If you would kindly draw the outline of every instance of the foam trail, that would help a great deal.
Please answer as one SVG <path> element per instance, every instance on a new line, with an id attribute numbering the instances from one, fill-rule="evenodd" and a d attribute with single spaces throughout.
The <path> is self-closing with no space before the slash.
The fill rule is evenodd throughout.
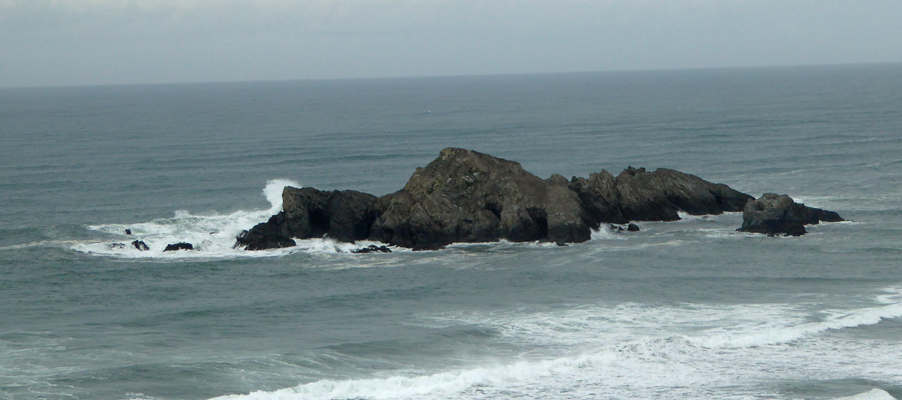
<path id="1" fill-rule="evenodd" d="M 852 396 L 848 397 L 837 398 L 836 400 L 896 400 L 894 397 L 885 391 L 876 388 L 867 392 Z"/>
<path id="2" fill-rule="evenodd" d="M 687 304 L 655 306 L 645 304 L 623 303 L 612 306 L 585 306 L 572 309 L 536 312 L 525 312 L 518 310 L 491 313 L 457 312 L 423 316 L 426 325 L 443 327 L 464 324 L 490 327 L 513 342 L 549 346 L 560 346 L 564 349 L 580 345 L 606 346 L 610 344 L 646 340 L 669 339 L 682 340 L 692 345 L 707 348 L 748 348 L 785 343 L 832 330 L 876 324 L 883 320 L 902 317 L 902 287 L 888 287 L 872 299 L 879 305 L 849 310 L 833 309 L 819 312 L 822 321 L 810 322 L 810 312 L 785 304 L 752 304 L 713 306 L 700 304 Z"/>
<path id="3" fill-rule="evenodd" d="M 455 395 L 475 386 L 501 388 L 511 386 L 516 386 L 520 383 L 533 381 L 538 378 L 563 374 L 577 369 L 610 362 L 615 358 L 609 354 L 531 362 L 523 361 L 512 364 L 485 368 L 477 368 L 411 377 L 395 376 L 382 379 L 365 379 L 340 381 L 322 380 L 290 388 L 269 392 L 259 391 L 244 395 L 232 395 L 215 398 L 219 400 L 264 400 L 315 399 L 319 400 L 336 399 L 383 399 L 416 398 L 432 395 Z"/>
<path id="4" fill-rule="evenodd" d="M 902 317 L 902 289 L 895 287 L 891 287 L 884 290 L 886 294 L 876 296 L 875 300 L 885 305 L 851 310 L 826 310 L 827 317 L 821 322 L 775 327 L 763 326 L 743 328 L 758 331 L 754 334 L 743 331 L 735 333 L 725 333 L 699 337 L 686 337 L 691 343 L 706 347 L 748 347 L 791 342 L 805 337 L 833 330 L 878 324 L 884 319 L 890 319 Z"/>
<path id="5" fill-rule="evenodd" d="M 827 360 L 819 351 L 832 339 L 819 338 L 799 346 L 766 346 L 777 336 L 798 337 L 836 327 L 875 323 L 884 318 L 900 315 L 902 288 L 892 286 L 875 298 L 883 305 L 842 312 L 829 311 L 836 316 L 820 323 L 806 324 L 808 313 L 788 305 L 754 305 L 708 306 L 702 305 L 654 306 L 639 304 L 622 304 L 612 307 L 589 307 L 566 310 L 527 312 L 515 309 L 508 312 L 457 312 L 424 317 L 436 327 L 473 324 L 494 327 L 505 343 L 519 343 L 543 350 L 531 354 L 540 358 L 514 360 L 507 364 L 484 365 L 416 376 L 401 374 L 392 377 L 341 380 L 320 380 L 281 390 L 220 397 L 219 400 L 369 399 L 538 398 L 567 389 L 568 398 L 654 398 L 666 390 L 678 397 L 711 398 L 703 395 L 721 390 L 732 391 L 740 381 L 753 386 L 774 379 L 773 371 L 760 368 L 762 359 L 783 369 L 782 376 L 828 379 L 861 372 L 862 368 L 895 369 L 894 364 L 874 355 L 887 353 L 887 348 L 874 348 L 869 344 L 851 352 L 874 351 L 860 358 L 874 361 L 873 366 L 849 361 L 849 354 L 843 353 Z M 729 341 L 718 342 L 707 330 L 690 329 L 710 325 L 726 325 L 737 332 Z M 896 400 L 881 390 L 875 389 L 843 400 Z M 576 351 L 566 356 L 560 352 Z M 851 369 L 836 370 L 840 366 Z"/>

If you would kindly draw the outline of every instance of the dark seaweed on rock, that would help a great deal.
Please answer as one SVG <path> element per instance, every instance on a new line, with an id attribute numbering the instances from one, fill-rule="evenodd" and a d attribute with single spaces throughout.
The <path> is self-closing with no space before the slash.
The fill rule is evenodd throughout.
<path id="1" fill-rule="evenodd" d="M 380 198 L 356 191 L 321 191 L 311 188 L 285 188 L 283 192 L 283 211 L 239 236 L 236 246 L 254 250 L 295 245 L 291 238 L 329 237 L 344 242 L 368 239 L 414 249 L 436 249 L 455 242 L 488 242 L 504 239 L 516 242 L 533 241 L 555 242 L 559 244 L 585 242 L 602 223 L 625 224 L 632 220 L 657 221 L 677 221 L 679 211 L 697 215 L 740 211 L 752 197 L 721 184 L 710 183 L 695 176 L 663 168 L 652 172 L 630 167 L 616 177 L 606 171 L 591 174 L 588 179 L 575 177 L 570 180 L 556 174 L 544 180 L 524 170 L 519 163 L 464 149 L 446 148 L 428 166 L 417 169 L 403 189 Z"/>

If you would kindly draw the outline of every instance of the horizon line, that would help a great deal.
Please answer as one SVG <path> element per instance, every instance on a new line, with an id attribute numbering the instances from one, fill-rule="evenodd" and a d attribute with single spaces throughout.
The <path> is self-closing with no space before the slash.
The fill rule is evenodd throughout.
<path id="1" fill-rule="evenodd" d="M 41 89 L 56 89 L 125 86 L 162 86 L 195 85 L 235 84 L 291 82 L 310 82 L 388 80 L 442 78 L 453 78 L 552 75 L 618 73 L 645 72 L 688 71 L 762 69 L 824 67 L 898 65 L 902 66 L 902 61 L 889 61 L 887 62 L 861 62 L 839 63 L 809 64 L 787 64 L 765 65 L 669 68 L 622 69 L 602 70 L 583 70 L 540 72 L 490 73 L 458 74 L 376 76 L 372 77 L 316 78 L 279 79 L 235 80 L 187 81 L 112 83 L 78 84 L 64 85 L 5 86 L 0 86 L 0 90 Z"/>

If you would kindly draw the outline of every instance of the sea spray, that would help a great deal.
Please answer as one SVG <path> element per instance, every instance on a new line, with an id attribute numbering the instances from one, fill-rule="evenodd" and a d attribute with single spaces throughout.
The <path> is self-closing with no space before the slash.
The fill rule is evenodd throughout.
<path id="1" fill-rule="evenodd" d="M 110 239 L 98 241 L 75 243 L 71 247 L 78 251 L 91 254 L 125 258 L 159 258 L 164 259 L 227 258 L 240 256 L 261 257 L 287 254 L 298 249 L 279 249 L 267 252 L 246 252 L 234 249 L 235 238 L 240 232 L 268 219 L 271 215 L 280 212 L 282 208 L 282 189 L 286 186 L 302 187 L 295 182 L 285 179 L 274 179 L 268 181 L 261 192 L 270 204 L 270 208 L 263 210 L 239 210 L 226 215 L 213 212 L 205 214 L 195 214 L 182 210 L 176 210 L 173 217 L 156 219 L 148 222 L 129 224 L 113 224 L 91 225 L 87 229 L 106 234 Z M 196 250 L 188 251 L 163 252 L 167 244 L 185 242 L 193 244 Z M 135 240 L 144 241 L 149 247 L 150 251 L 139 251 L 129 243 Z M 125 233 L 128 228 L 130 235 Z"/>

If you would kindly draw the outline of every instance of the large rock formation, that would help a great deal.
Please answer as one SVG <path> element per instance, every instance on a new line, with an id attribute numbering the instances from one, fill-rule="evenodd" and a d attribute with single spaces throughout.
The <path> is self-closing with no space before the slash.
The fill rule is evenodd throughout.
<path id="1" fill-rule="evenodd" d="M 745 206 L 743 212 L 743 224 L 739 231 L 761 233 L 773 236 L 780 234 L 795 236 L 800 236 L 806 233 L 805 225 L 817 224 L 821 222 L 838 222 L 843 220 L 837 213 L 816 208 L 807 207 L 803 204 L 795 203 L 789 196 L 772 193 L 765 193 L 761 198 L 748 202 Z"/>
<path id="2" fill-rule="evenodd" d="M 504 239 L 512 241 L 546 241 L 560 244 L 586 241 L 602 223 L 625 224 L 632 220 L 670 221 L 679 219 L 678 211 L 698 215 L 740 211 L 752 197 L 721 184 L 710 183 L 695 176 L 668 169 L 661 169 L 651 172 L 630 167 L 616 177 L 606 171 L 591 174 L 588 179 L 574 177 L 569 181 L 558 174 L 544 180 L 524 170 L 519 163 L 464 149 L 448 148 L 441 151 L 440 156 L 425 167 L 418 168 L 402 190 L 379 198 L 356 191 L 321 191 L 311 188 L 285 188 L 283 192 L 283 211 L 239 236 L 236 246 L 252 250 L 293 246 L 293 238 L 329 237 L 344 242 L 367 239 L 415 249 L 434 249 L 456 242 L 484 242 Z"/>
<path id="3" fill-rule="evenodd" d="M 419 249 L 432 249 L 456 242 L 483 242 L 504 239 L 519 242 L 541 240 L 561 243 L 587 241 L 591 236 L 590 223 L 577 194 L 569 189 L 567 180 L 559 175 L 543 180 L 525 171 L 518 163 L 463 149 L 449 148 L 443 150 L 438 158 L 423 168 L 418 168 L 403 189 L 379 199 L 376 206 L 380 214 L 372 228 L 371 238 L 394 245 Z"/>

